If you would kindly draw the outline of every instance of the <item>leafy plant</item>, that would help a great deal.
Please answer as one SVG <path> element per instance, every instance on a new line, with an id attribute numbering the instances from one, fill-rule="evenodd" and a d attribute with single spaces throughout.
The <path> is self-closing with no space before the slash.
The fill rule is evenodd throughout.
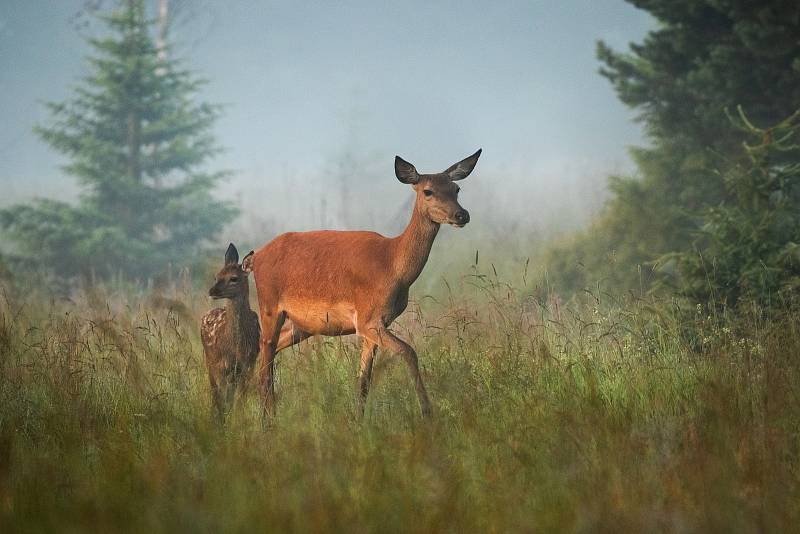
<path id="1" fill-rule="evenodd" d="M 784 305 L 795 295 L 800 285 L 800 133 L 800 110 L 773 127 L 763 129 L 753 125 L 740 107 L 737 117 L 732 117 L 737 127 L 757 140 L 756 144 L 742 144 L 746 159 L 720 174 L 727 196 L 719 205 L 698 211 L 699 229 L 692 250 L 675 253 L 664 257 L 665 266 L 676 260 L 684 295 L 702 303 L 713 302 L 735 307 L 744 299 L 757 301 L 762 306 Z"/>
<path id="2" fill-rule="evenodd" d="M 646 290 L 664 273 L 653 272 L 647 265 L 668 251 L 691 251 L 695 222 L 691 214 L 716 205 L 729 194 L 718 172 L 719 155 L 730 161 L 743 156 L 739 148 L 747 134 L 730 126 L 724 111 L 741 105 L 756 124 L 775 124 L 791 114 L 800 105 L 800 11 L 795 0 L 778 0 L 767 2 L 700 0 L 627 0 L 652 15 L 659 24 L 639 43 L 632 44 L 629 51 L 617 51 L 600 42 L 597 54 L 602 63 L 601 74 L 610 80 L 620 100 L 638 113 L 649 140 L 648 146 L 634 148 L 631 153 L 638 170 L 633 176 L 613 177 L 611 185 L 612 197 L 601 216 L 590 227 L 568 243 L 557 244 L 548 267 L 555 287 L 578 290 L 602 281 L 607 288 Z"/>

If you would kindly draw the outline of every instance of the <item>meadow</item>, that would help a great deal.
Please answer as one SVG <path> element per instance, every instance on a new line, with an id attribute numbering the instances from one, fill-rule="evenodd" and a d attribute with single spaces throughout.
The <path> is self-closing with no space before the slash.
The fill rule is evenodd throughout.
<path id="1" fill-rule="evenodd" d="M 315 338 L 279 355 L 277 371 L 278 410 L 273 418 L 263 419 L 254 385 L 237 403 L 224 429 L 214 423 L 197 322 L 210 303 L 190 281 L 177 281 L 160 292 L 95 288 L 60 298 L 6 284 L 0 299 L 0 532 L 226 532 L 230 531 L 381 532 L 790 531 L 800 519 L 800 315 L 766 316 L 757 308 L 736 317 L 700 308 L 686 312 L 670 300 L 604 294 L 601 288 L 564 303 L 523 274 L 505 281 L 491 270 L 440 282 L 433 297 L 412 290 L 413 301 L 394 329 L 417 349 L 435 414 L 424 421 L 404 362 L 379 352 L 364 420 L 357 420 L 355 380 L 360 350 L 353 339 Z"/>

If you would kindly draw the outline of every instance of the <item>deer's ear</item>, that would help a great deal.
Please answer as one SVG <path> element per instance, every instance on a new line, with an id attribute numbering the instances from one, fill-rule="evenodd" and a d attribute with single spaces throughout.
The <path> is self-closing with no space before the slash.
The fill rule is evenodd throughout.
<path id="1" fill-rule="evenodd" d="M 460 180 L 466 178 L 473 170 L 483 149 L 479 149 L 476 153 L 453 165 L 445 171 L 452 181 Z"/>
<path id="2" fill-rule="evenodd" d="M 238 264 L 239 255 L 237 250 L 233 243 L 230 243 L 226 251 L 225 256 L 225 265 L 233 264 Z"/>
<path id="3" fill-rule="evenodd" d="M 252 250 L 243 258 L 241 266 L 242 272 L 249 273 L 253 271 L 254 263 L 254 251 Z"/>
<path id="4" fill-rule="evenodd" d="M 404 160 L 398 156 L 395 156 L 395 174 L 399 181 L 406 184 L 415 184 L 419 182 L 420 177 L 415 168 L 412 164 Z"/>

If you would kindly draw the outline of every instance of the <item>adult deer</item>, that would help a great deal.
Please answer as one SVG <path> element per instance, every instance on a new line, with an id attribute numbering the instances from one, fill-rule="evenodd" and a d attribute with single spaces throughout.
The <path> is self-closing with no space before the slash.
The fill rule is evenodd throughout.
<path id="1" fill-rule="evenodd" d="M 453 165 L 442 173 L 420 175 L 412 164 L 397 156 L 394 161 L 397 180 L 414 188 L 416 197 L 411 220 L 402 234 L 392 239 L 369 231 L 319 231 L 282 234 L 256 252 L 252 262 L 258 297 L 262 335 L 260 347 L 259 384 L 266 412 L 274 410 L 274 359 L 277 352 L 312 335 L 338 336 L 355 333 L 363 339 L 359 376 L 359 409 L 362 414 L 369 388 L 374 355 L 378 347 L 400 354 L 410 368 L 423 416 L 431 415 L 431 406 L 418 366 L 417 353 L 387 328 L 407 307 L 409 288 L 421 273 L 441 224 L 463 227 L 470 221 L 469 213 L 458 203 L 459 186 L 454 182 L 466 178 L 473 170 L 481 153 L 480 151 Z M 295 328 L 282 329 L 288 317 Z"/>

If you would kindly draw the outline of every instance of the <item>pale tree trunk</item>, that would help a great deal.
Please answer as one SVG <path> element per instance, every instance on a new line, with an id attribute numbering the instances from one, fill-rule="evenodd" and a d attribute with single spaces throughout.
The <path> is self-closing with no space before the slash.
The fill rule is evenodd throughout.
<path id="1" fill-rule="evenodd" d="M 169 18 L 169 0 L 159 0 L 158 19 L 158 35 L 156 44 L 158 51 L 158 59 L 163 62 L 167 59 L 166 46 Z"/>
<path id="2" fill-rule="evenodd" d="M 157 55 L 160 65 L 155 71 L 157 76 L 162 76 L 166 74 L 167 46 L 167 37 L 169 22 L 169 0 L 158 0 L 158 32 L 156 40 Z M 160 173 L 154 174 L 154 187 L 160 188 L 163 182 Z M 158 149 L 156 145 L 153 148 L 153 157 L 156 158 Z"/>

